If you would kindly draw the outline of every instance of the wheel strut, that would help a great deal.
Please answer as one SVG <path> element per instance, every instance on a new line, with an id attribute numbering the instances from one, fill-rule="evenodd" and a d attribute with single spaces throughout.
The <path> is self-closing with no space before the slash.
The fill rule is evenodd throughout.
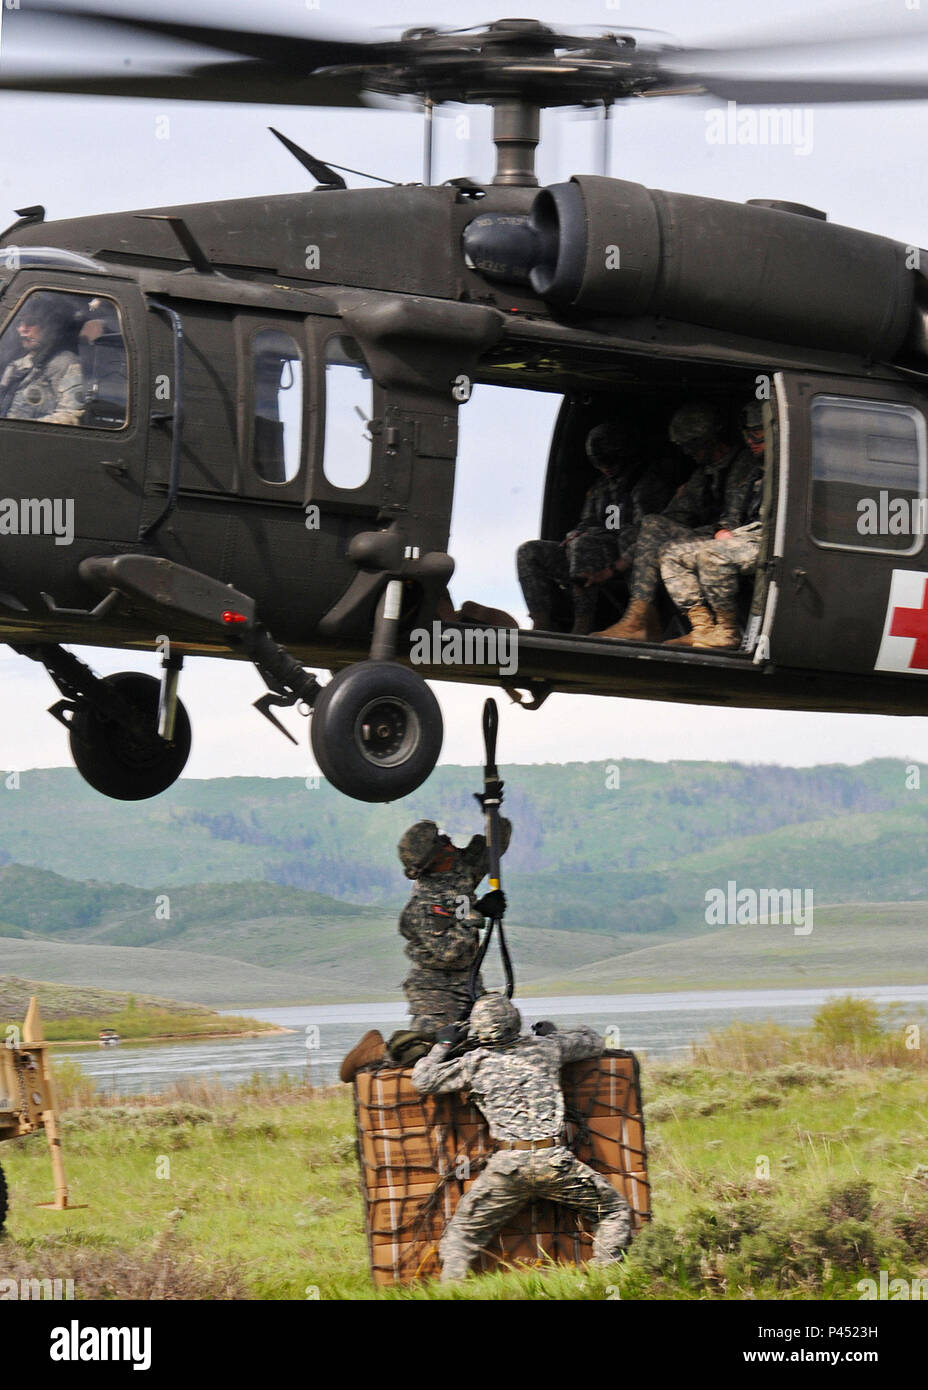
<path id="1" fill-rule="evenodd" d="M 159 697 L 158 718 L 158 736 L 167 742 L 173 741 L 178 702 L 178 693 L 179 673 L 183 667 L 184 659 L 182 655 L 165 655 L 162 660 L 162 677 Z"/>

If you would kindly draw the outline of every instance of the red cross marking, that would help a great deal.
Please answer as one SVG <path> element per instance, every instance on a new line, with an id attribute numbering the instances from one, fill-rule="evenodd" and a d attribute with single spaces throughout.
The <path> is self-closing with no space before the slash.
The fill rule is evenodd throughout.
<path id="1" fill-rule="evenodd" d="M 892 636 L 915 638 L 915 645 L 909 664 L 910 668 L 928 668 L 928 579 L 926 579 L 921 609 L 898 607 L 894 609 L 891 627 L 889 631 Z"/>

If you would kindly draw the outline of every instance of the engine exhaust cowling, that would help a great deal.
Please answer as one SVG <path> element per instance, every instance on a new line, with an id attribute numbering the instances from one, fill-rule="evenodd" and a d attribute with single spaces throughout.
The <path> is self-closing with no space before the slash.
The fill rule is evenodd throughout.
<path id="1" fill-rule="evenodd" d="M 530 213 L 539 253 L 530 277 L 533 290 L 551 304 L 597 317 L 655 315 L 758 338 L 891 360 L 902 346 L 912 321 L 916 274 L 907 264 L 908 247 L 889 239 L 781 209 L 647 189 L 635 183 L 598 176 L 576 176 L 568 182 L 540 189 Z"/>

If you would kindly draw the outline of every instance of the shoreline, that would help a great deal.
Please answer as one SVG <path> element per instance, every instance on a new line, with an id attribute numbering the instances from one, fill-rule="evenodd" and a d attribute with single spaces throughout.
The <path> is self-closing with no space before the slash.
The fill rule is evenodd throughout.
<path id="1" fill-rule="evenodd" d="M 148 1043 L 170 1043 L 193 1040 L 227 1040 L 295 1033 L 299 1030 L 282 1026 L 271 1026 L 264 1029 L 210 1033 L 182 1033 L 141 1037 L 121 1038 L 118 1046 Z M 99 1039 L 91 1039 L 59 1040 L 47 1040 L 50 1048 L 93 1047 L 100 1047 Z"/>

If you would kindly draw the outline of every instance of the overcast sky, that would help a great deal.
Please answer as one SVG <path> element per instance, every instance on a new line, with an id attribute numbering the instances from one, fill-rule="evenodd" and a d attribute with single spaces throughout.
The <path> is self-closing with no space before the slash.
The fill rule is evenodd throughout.
<path id="1" fill-rule="evenodd" d="M 266 131 L 273 124 L 322 158 L 406 182 L 421 177 L 422 123 L 419 115 L 1 95 L 5 156 L 0 171 L 0 221 L 15 208 L 42 202 L 49 219 L 117 209 L 294 191 L 307 187 L 309 178 Z M 775 197 L 814 204 L 835 220 L 923 246 L 926 242 L 926 103 L 812 108 L 792 145 L 718 145 L 707 140 L 707 113 L 717 101 L 679 98 L 628 102 L 615 113 L 611 174 L 657 187 L 730 199 Z M 928 762 L 928 731 L 923 720 L 737 711 L 556 695 L 536 714 L 516 710 L 501 693 L 500 755 L 504 761 L 554 761 L 631 756 L 795 763 L 862 761 L 878 754 Z M 457 602 L 469 597 L 500 605 L 525 618 L 512 560 L 517 543 L 538 533 L 544 463 L 558 398 L 483 386 L 462 411 L 456 506 L 450 549 L 459 566 L 451 589 Z M 618 3 L 537 2 L 522 11 L 572 28 L 659 29 L 687 44 L 756 33 L 784 40 L 796 31 L 843 35 L 876 27 L 911 36 L 907 63 L 924 71 L 924 17 L 916 0 L 875 5 L 803 4 L 771 0 L 755 13 L 735 0 L 622 0 Z M 294 712 L 283 716 L 301 739 L 298 752 L 249 707 L 265 687 L 249 666 L 189 661 L 180 685 L 195 728 L 188 775 L 295 775 L 313 771 L 304 722 Z M 475 25 L 506 14 L 482 1 L 405 0 L 387 5 L 360 0 L 265 0 L 259 5 L 201 1 L 197 13 L 290 31 L 350 29 L 367 36 L 417 24 Z M 3 697 L 0 769 L 68 764 L 65 731 L 43 711 L 58 694 L 41 669 L 3 649 L 0 653 L 0 687 Z M 546 112 L 538 164 L 543 183 L 600 168 L 597 122 Z M 486 112 L 472 110 L 468 136 L 453 119 L 438 119 L 436 181 L 464 173 L 488 179 L 494 163 Z M 443 762 L 478 762 L 482 688 L 435 685 L 447 721 Z M 88 650 L 80 653 L 102 673 L 123 669 L 157 670 L 155 658 Z M 188 17 L 194 7 L 165 0 L 150 11 Z"/>

